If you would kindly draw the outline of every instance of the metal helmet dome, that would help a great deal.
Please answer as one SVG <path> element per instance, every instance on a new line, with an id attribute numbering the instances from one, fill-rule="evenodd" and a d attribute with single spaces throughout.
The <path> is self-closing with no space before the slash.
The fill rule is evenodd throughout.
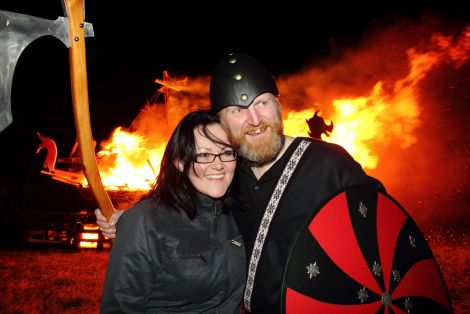
<path id="1" fill-rule="evenodd" d="M 278 96 L 279 92 L 275 81 L 272 74 L 258 61 L 252 57 L 242 53 L 231 53 L 225 57 L 220 61 L 212 75 L 210 86 L 211 110 L 216 113 L 225 107 L 233 105 L 247 107 L 251 104 L 256 97 L 263 93 L 268 92 Z"/>

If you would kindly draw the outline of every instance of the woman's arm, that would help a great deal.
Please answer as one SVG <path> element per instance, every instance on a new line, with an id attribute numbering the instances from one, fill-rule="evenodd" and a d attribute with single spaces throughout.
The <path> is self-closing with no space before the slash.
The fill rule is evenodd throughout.
<path id="1" fill-rule="evenodd" d="M 129 209 L 119 220 L 119 224 L 117 224 L 117 237 L 111 251 L 108 264 L 101 304 L 101 313 L 114 313 L 118 312 L 133 313 L 140 313 L 145 311 L 152 288 L 152 281 L 155 276 L 157 262 L 155 256 L 151 256 L 149 249 L 148 228 L 148 221 L 142 211 Z"/>

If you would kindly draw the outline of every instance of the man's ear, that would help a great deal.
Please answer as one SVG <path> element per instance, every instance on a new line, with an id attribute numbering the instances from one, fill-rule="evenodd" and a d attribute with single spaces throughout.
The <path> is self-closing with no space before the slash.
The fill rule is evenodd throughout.
<path id="1" fill-rule="evenodd" d="M 174 166 L 181 172 L 183 172 L 184 168 L 184 166 L 183 162 L 179 160 L 175 160 L 174 162 Z"/>

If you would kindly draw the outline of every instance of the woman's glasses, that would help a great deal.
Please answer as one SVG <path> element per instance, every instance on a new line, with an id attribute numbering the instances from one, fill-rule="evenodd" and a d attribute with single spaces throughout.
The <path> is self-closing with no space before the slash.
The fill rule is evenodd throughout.
<path id="1" fill-rule="evenodd" d="M 222 162 L 226 162 L 235 161 L 237 157 L 237 152 L 233 151 L 229 150 L 231 151 L 225 151 L 219 154 L 205 153 L 203 153 L 195 154 L 195 162 L 205 164 L 214 162 L 216 157 L 220 157 L 219 158 Z"/>

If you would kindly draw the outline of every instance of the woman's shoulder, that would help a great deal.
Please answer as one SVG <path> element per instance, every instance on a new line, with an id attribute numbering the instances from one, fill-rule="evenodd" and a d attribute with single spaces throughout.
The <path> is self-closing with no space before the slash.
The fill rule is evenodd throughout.
<path id="1" fill-rule="evenodd" d="M 145 223 L 156 224 L 161 224 L 166 222 L 170 222 L 176 219 L 179 219 L 182 214 L 182 211 L 175 210 L 174 208 L 170 208 L 164 205 L 160 200 L 151 198 L 146 198 L 141 200 L 134 205 L 128 209 L 124 211 L 119 221 L 124 220 L 132 223 L 133 224 L 141 224 Z"/>
<path id="2" fill-rule="evenodd" d="M 146 198 L 139 201 L 135 204 L 126 210 L 124 212 L 120 218 L 119 221 L 123 220 L 128 221 L 134 221 L 139 219 L 142 217 L 147 217 L 154 214 L 156 210 L 160 205 L 160 202 L 154 199 L 150 198 Z"/>

